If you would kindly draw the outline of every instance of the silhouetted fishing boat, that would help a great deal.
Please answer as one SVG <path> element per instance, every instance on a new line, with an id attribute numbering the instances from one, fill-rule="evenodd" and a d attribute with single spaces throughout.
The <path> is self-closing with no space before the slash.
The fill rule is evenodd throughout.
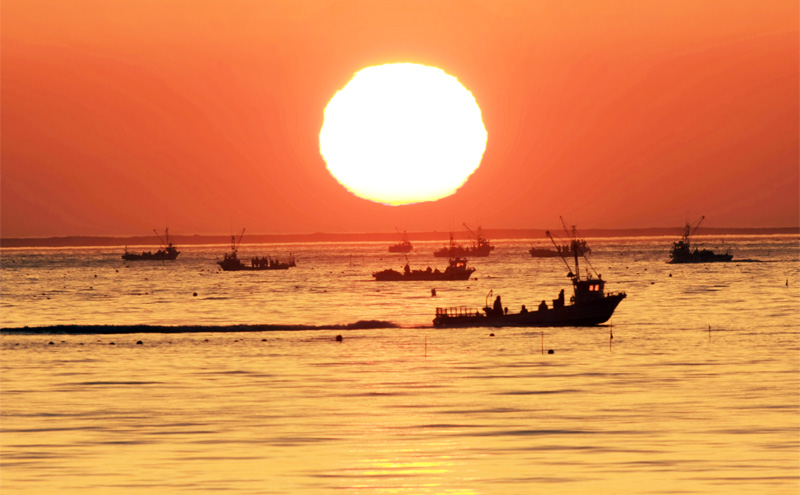
<path id="1" fill-rule="evenodd" d="M 558 298 L 552 300 L 552 309 L 543 299 L 537 309 L 530 311 L 523 305 L 519 313 L 509 313 L 503 306 L 499 295 L 491 308 L 488 304 L 488 296 L 483 310 L 465 307 L 437 308 L 433 324 L 437 327 L 476 327 L 480 326 L 499 327 L 587 326 L 599 325 L 609 320 L 619 303 L 626 297 L 626 293 L 604 293 L 605 282 L 598 273 L 595 279 L 590 275 L 582 279 L 579 270 L 577 241 L 573 240 L 572 250 L 575 263 L 575 272 L 569 271 L 568 276 L 572 279 L 573 293 L 567 305 L 564 300 L 564 289 L 560 292 Z M 561 257 L 570 269 L 566 259 Z"/>
<path id="2" fill-rule="evenodd" d="M 476 237 L 476 242 L 471 246 L 465 247 L 454 243 L 453 234 L 450 234 L 450 244 L 434 252 L 434 256 L 439 257 L 487 257 L 496 248 L 489 241 L 482 236 L 481 228 L 479 227 L 477 233 L 473 232 L 466 224 L 463 224 L 471 234 Z"/>
<path id="3" fill-rule="evenodd" d="M 296 263 L 294 256 L 290 255 L 289 261 L 285 262 L 275 259 L 270 256 L 251 258 L 249 264 L 241 260 L 238 256 L 238 247 L 244 234 L 244 228 L 237 242 L 235 234 L 231 236 L 231 253 L 225 253 L 223 259 L 217 262 L 223 271 L 252 271 L 275 270 L 285 270 L 291 267 L 295 267 Z"/>
<path id="4" fill-rule="evenodd" d="M 467 267 L 467 260 L 462 258 L 451 258 L 447 267 L 442 271 L 428 267 L 424 270 L 412 270 L 407 262 L 402 273 L 392 269 L 383 270 L 372 274 L 377 281 L 441 281 L 468 280 L 476 268 Z"/>
<path id="5" fill-rule="evenodd" d="M 388 251 L 394 253 L 408 253 L 413 250 L 413 246 L 410 242 L 407 235 L 406 231 L 403 231 L 402 235 L 402 239 L 400 243 L 389 246 Z"/>
<path id="6" fill-rule="evenodd" d="M 128 253 L 127 245 L 125 249 L 125 253 L 121 256 L 123 260 L 130 261 L 153 261 L 175 260 L 180 253 L 169 239 L 168 227 L 165 230 L 165 238 L 163 241 L 155 228 L 154 231 L 163 247 L 154 253 L 149 251 L 140 254 L 132 253 Z"/>
<path id="7" fill-rule="evenodd" d="M 572 243 L 569 244 L 557 245 L 554 249 L 541 247 L 532 247 L 529 251 L 532 257 L 537 257 L 544 258 L 565 256 L 569 257 L 573 256 Z M 582 255 L 590 253 L 591 249 L 586 244 L 586 240 L 579 240 L 577 244 L 577 254 Z"/>
<path id="8" fill-rule="evenodd" d="M 559 217 L 565 232 L 571 239 L 571 242 L 567 244 L 555 245 L 553 249 L 546 247 L 533 247 L 528 251 L 532 257 L 537 257 L 544 258 L 565 256 L 566 257 L 572 257 L 575 253 L 572 252 L 573 246 L 577 246 L 577 254 L 580 255 L 591 253 L 591 248 L 588 247 L 585 240 L 580 239 L 575 225 L 573 225 L 571 232 L 567 227 L 562 217 Z M 578 241 L 576 244 L 572 241 Z"/>
<path id="9" fill-rule="evenodd" d="M 694 228 L 687 222 L 685 226 L 683 235 L 679 241 L 674 242 L 671 250 L 669 263 L 677 264 L 680 263 L 698 263 L 721 262 L 728 262 L 732 260 L 733 256 L 727 252 L 724 254 L 716 254 L 711 250 L 695 248 L 693 251 L 691 248 L 691 237 L 696 232 L 705 216 L 702 216 Z"/>

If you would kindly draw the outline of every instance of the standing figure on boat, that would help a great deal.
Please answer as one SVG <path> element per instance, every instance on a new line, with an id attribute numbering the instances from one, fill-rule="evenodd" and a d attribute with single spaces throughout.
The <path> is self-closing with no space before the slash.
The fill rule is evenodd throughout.
<path id="1" fill-rule="evenodd" d="M 502 316 L 504 313 L 502 304 L 501 299 L 502 298 L 498 295 L 495 300 L 493 306 L 493 314 L 497 316 Z"/>

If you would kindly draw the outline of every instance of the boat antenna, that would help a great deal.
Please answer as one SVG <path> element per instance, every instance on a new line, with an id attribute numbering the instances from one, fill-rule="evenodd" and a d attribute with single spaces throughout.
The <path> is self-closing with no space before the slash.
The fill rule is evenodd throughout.
<path id="1" fill-rule="evenodd" d="M 590 262 L 583 251 L 581 251 L 581 255 L 585 258 L 584 259 L 596 276 L 600 277 L 599 273 L 597 271 Z M 579 246 L 574 246 L 577 247 Z"/>
<path id="2" fill-rule="evenodd" d="M 162 245 L 166 245 L 166 242 L 162 239 L 160 235 L 158 234 L 157 229 L 153 229 L 154 232 L 161 243 Z"/>
<path id="3" fill-rule="evenodd" d="M 704 219 L 706 217 L 702 216 L 701 217 L 698 221 L 696 226 L 694 228 L 689 235 L 689 237 L 693 236 L 697 230 L 698 230 L 700 225 Z"/>
<path id="4" fill-rule="evenodd" d="M 236 252 L 238 249 L 238 245 L 240 244 L 245 231 L 244 227 L 239 237 L 238 241 L 237 242 L 235 234 L 232 234 L 231 238 L 232 252 Z"/>
<path id="5" fill-rule="evenodd" d="M 493 291 L 491 288 L 485 299 L 485 307 L 489 308 L 488 301 L 493 295 Z"/>
<path id="6" fill-rule="evenodd" d="M 567 226 L 562 216 L 559 216 L 564 231 L 567 235 L 568 236 L 572 237 L 572 235 L 567 227 Z M 573 231 L 575 230 L 575 226 L 573 226 Z"/>
<path id="7" fill-rule="evenodd" d="M 480 239 L 479 235 L 478 235 L 470 229 L 466 223 L 462 223 L 462 224 L 476 239 Z"/>
<path id="8" fill-rule="evenodd" d="M 575 239 L 579 238 L 577 237 L 582 237 L 578 231 L 576 225 L 572 225 L 571 231 L 568 229 L 563 217 L 559 216 L 560 219 L 564 230 L 567 235 Z"/>
<path id="9" fill-rule="evenodd" d="M 556 248 L 556 250 L 568 269 L 569 273 L 568 276 L 572 277 L 573 275 L 571 268 L 565 258 L 552 236 L 549 230 L 547 232 L 546 230 L 546 235 L 551 241 Z M 576 259 L 576 266 L 577 264 L 577 257 Z"/>

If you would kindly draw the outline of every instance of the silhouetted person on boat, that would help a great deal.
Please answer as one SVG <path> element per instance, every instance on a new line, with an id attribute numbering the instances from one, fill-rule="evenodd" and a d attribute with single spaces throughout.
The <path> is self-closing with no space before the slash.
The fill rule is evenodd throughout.
<path id="1" fill-rule="evenodd" d="M 549 308 L 548 307 L 545 300 L 542 300 L 538 308 L 539 311 L 545 311 Z"/>
<path id="2" fill-rule="evenodd" d="M 553 300 L 553 308 L 560 308 L 564 306 L 564 291 L 562 288 L 557 299 Z"/>
<path id="3" fill-rule="evenodd" d="M 404 272 L 407 276 L 408 275 L 411 273 L 410 267 L 408 263 L 407 262 L 404 268 Z"/>
<path id="4" fill-rule="evenodd" d="M 522 314 L 528 313 L 528 311 L 525 305 L 522 305 L 520 312 Z"/>
<path id="5" fill-rule="evenodd" d="M 500 296 L 498 295 L 495 300 L 493 306 L 493 314 L 496 316 L 502 316 L 503 314 L 503 308 Z"/>

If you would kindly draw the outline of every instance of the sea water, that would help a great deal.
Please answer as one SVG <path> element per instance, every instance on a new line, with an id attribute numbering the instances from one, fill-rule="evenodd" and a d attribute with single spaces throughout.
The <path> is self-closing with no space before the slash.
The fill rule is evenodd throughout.
<path id="1" fill-rule="evenodd" d="M 561 259 L 534 259 L 526 252 L 534 241 L 498 241 L 491 257 L 469 261 L 478 271 L 466 282 L 375 282 L 370 273 L 387 268 L 403 269 L 406 257 L 388 253 L 381 243 L 243 245 L 241 257 L 295 254 L 299 266 L 283 272 L 220 272 L 215 265 L 226 246 L 183 246 L 175 262 L 122 262 L 120 248 L 2 249 L 0 314 L 3 329 L 29 327 L 27 334 L 5 331 L 0 338 L 0 492 L 4 494 L 215 493 L 252 494 L 385 493 L 389 494 L 796 493 L 800 490 L 800 256 L 797 236 L 707 239 L 708 247 L 734 253 L 734 263 L 668 265 L 669 238 L 590 239 L 589 265 L 607 281 L 607 290 L 628 293 L 607 325 L 590 328 L 433 329 L 430 325 L 437 306 L 482 306 L 498 294 L 511 312 L 555 298 L 562 287 L 570 294 L 568 268 Z M 386 320 L 400 326 L 392 329 L 214 333 L 98 335 L 35 334 L 32 327 L 61 324 L 227 325 L 238 324 L 335 325 L 360 320 Z M 446 261 L 431 256 L 440 243 L 419 243 L 407 258 L 412 268 L 443 267 Z"/>

